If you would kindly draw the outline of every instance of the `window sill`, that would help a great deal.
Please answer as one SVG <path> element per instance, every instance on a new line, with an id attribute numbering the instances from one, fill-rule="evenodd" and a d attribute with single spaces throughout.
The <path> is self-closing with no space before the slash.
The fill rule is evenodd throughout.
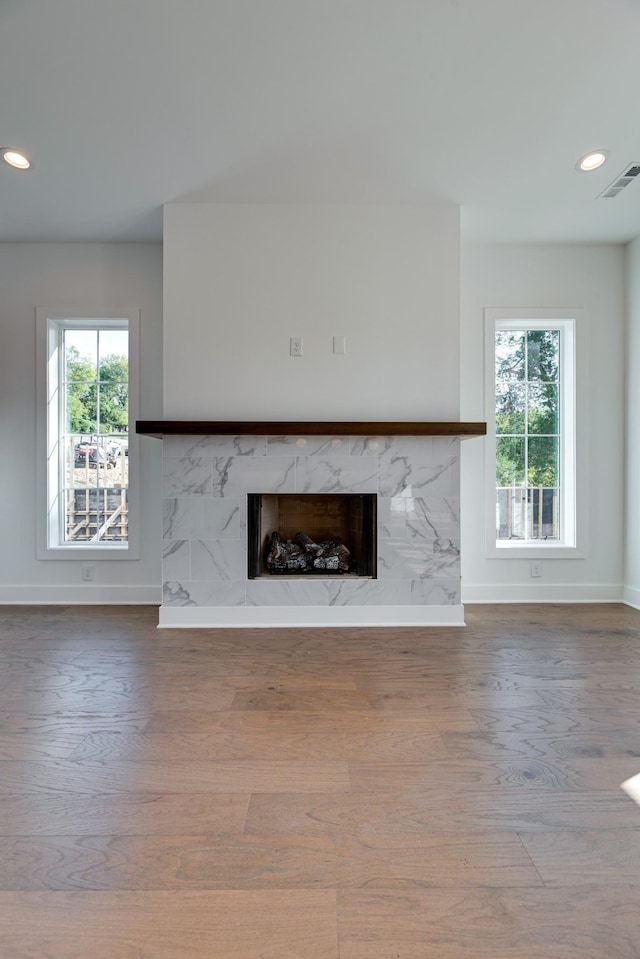
<path id="1" fill-rule="evenodd" d="M 546 543 L 538 545 L 529 542 L 520 544 L 511 542 L 502 546 L 487 546 L 486 557 L 490 559 L 584 559 L 586 555 L 584 549 L 574 546 L 569 546 L 565 544 L 552 544 Z"/>
<path id="2" fill-rule="evenodd" d="M 139 556 L 130 544 L 125 545 L 117 544 L 100 546 L 80 544 L 72 545 L 50 546 L 38 551 L 38 560 L 48 560 L 63 561 L 67 560 L 85 562 L 138 560 Z"/>

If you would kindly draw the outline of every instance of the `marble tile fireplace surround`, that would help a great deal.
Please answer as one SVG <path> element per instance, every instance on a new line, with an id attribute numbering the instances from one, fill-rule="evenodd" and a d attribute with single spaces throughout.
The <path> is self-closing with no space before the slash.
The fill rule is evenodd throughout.
<path id="1" fill-rule="evenodd" d="M 163 438 L 163 594 L 159 626 L 247 627 L 288 626 L 463 625 L 460 585 L 459 451 L 461 436 L 483 434 L 485 423 L 423 424 L 253 424 L 149 422 L 138 422 L 137 432 Z M 287 493 L 322 494 L 371 493 L 377 497 L 377 561 L 374 576 L 358 578 L 333 574 L 304 576 L 248 576 L 247 494 L 266 494 Z M 320 427 L 333 427 L 319 434 Z"/>

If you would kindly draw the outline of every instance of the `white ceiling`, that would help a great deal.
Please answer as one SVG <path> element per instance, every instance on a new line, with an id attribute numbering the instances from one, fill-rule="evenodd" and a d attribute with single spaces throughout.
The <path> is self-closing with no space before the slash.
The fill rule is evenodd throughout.
<path id="1" fill-rule="evenodd" d="M 640 182 L 636 181 L 614 200 L 594 199 L 630 162 L 640 162 L 640 125 L 635 95 L 640 80 L 640 0 L 54 0 L 0 0 L 0 146 L 26 150 L 34 162 L 33 170 L 22 174 L 0 164 L 0 240 L 161 240 L 163 204 L 169 201 L 419 203 L 445 200 L 462 206 L 463 235 L 477 240 L 623 242 L 640 234 Z M 573 164 L 593 147 L 609 150 L 609 163 L 590 175 L 577 173 Z"/>

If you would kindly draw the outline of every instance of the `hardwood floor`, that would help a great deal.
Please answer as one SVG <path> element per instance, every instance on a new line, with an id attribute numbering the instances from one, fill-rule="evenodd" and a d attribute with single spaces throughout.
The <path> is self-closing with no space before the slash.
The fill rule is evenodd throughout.
<path id="1" fill-rule="evenodd" d="M 466 607 L 466 629 L 158 630 L 156 608 L 2 607 L 0 634 L 0 957 L 8 959 L 636 959 L 640 956 L 640 808 L 619 788 L 622 781 L 640 771 L 640 612 L 613 605 Z"/>

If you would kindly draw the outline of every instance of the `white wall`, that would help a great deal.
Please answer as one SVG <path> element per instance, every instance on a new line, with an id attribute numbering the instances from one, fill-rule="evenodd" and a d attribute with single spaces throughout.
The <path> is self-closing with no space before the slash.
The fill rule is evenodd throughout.
<path id="1" fill-rule="evenodd" d="M 579 355 L 585 360 L 585 346 L 588 354 L 587 370 L 587 406 L 578 410 L 579 429 L 586 427 L 586 484 L 587 502 L 583 518 L 586 523 L 587 549 L 584 559 L 544 559 L 542 580 L 530 579 L 530 559 L 490 559 L 485 556 L 484 503 L 484 441 L 474 440 L 462 442 L 462 567 L 463 601 L 612 600 L 622 597 L 624 418 L 623 390 L 624 284 L 624 247 L 612 245 L 530 245 L 464 244 L 461 259 L 461 419 L 484 419 L 483 344 L 483 312 L 484 308 L 584 309 L 584 327 L 577 330 Z M 636 296 L 636 337 L 640 337 L 640 296 Z M 635 569 L 640 571 L 640 556 L 638 552 Z"/>
<path id="2" fill-rule="evenodd" d="M 140 438 L 142 520 L 140 560 L 125 561 L 113 560 L 95 562 L 95 583 L 81 584 L 80 568 L 82 561 L 36 560 L 35 500 L 36 493 L 35 472 L 35 312 L 37 308 L 97 311 L 121 308 L 141 308 L 141 383 L 140 414 L 142 418 L 161 418 L 162 402 L 162 247 L 158 244 L 88 244 L 36 243 L 32 244 L 0 244 L 0 328 L 3 340 L 0 355 L 0 478 L 3 506 L 0 512 L 0 602 L 95 602 L 160 601 L 160 510 L 161 441 Z"/>
<path id="3" fill-rule="evenodd" d="M 640 236 L 626 247 L 626 300 L 627 312 L 626 349 L 626 509 L 625 536 L 624 591 L 625 600 L 640 609 L 640 498 L 638 493 L 640 470 Z"/>
<path id="4" fill-rule="evenodd" d="M 166 419 L 459 420 L 459 210 L 454 206 L 412 207 L 169 204 L 165 209 L 164 252 L 164 413 Z M 289 357 L 289 339 L 303 336 L 304 357 Z M 347 352 L 342 356 L 332 355 L 332 336 L 346 336 Z"/>
<path id="5" fill-rule="evenodd" d="M 624 546 L 622 499 L 623 489 L 624 248 L 613 246 L 560 246 L 464 245 L 461 282 L 461 343 L 458 331 L 458 210 L 436 207 L 427 209 L 203 206 L 186 204 L 167 207 L 167 295 L 172 317 L 166 340 L 167 418 L 483 419 L 483 311 L 485 307 L 583 308 L 587 316 L 589 404 L 589 449 L 588 551 L 585 560 L 545 560 L 543 580 L 531 583 L 528 560 L 485 559 L 483 516 L 483 440 L 462 442 L 463 599 L 603 599 L 619 597 L 625 558 L 625 599 L 640 604 L 640 501 L 634 494 L 640 459 L 640 239 L 627 247 L 627 538 Z M 156 244 L 0 244 L 0 450 L 0 481 L 5 507 L 0 513 L 0 602 L 159 600 L 160 566 L 160 441 L 141 437 L 142 532 L 140 561 L 106 561 L 96 564 L 96 584 L 81 584 L 79 562 L 35 559 L 35 307 L 96 310 L 141 307 L 141 419 L 162 417 L 162 249 Z M 290 335 L 303 335 L 306 355 L 300 361 L 288 358 Z M 333 357 L 331 336 L 347 335 L 347 355 Z M 259 392 L 267 384 L 287 379 L 287 391 L 277 385 L 269 402 Z M 458 411 L 458 355 L 462 373 Z M 302 398 L 293 412 L 290 393 Z"/>

